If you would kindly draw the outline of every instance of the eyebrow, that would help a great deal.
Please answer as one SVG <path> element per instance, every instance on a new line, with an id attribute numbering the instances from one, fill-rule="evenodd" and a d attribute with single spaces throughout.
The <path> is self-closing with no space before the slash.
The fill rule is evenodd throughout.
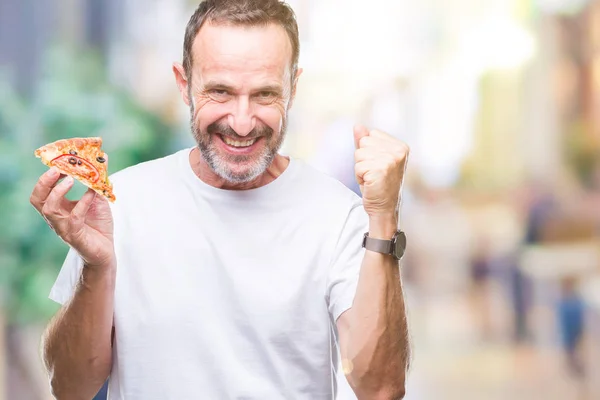
<path id="1" fill-rule="evenodd" d="M 235 91 L 235 89 L 233 86 L 225 84 L 220 82 L 214 81 L 208 81 L 204 86 L 205 89 L 220 89 L 230 91 Z"/>
<path id="2" fill-rule="evenodd" d="M 254 92 L 258 93 L 261 92 L 273 92 L 278 94 L 282 93 L 283 89 L 278 85 L 266 85 L 256 89 Z"/>
<path id="3" fill-rule="evenodd" d="M 205 90 L 215 89 L 224 90 L 231 92 L 235 92 L 236 88 L 230 85 L 221 82 L 215 81 L 208 81 L 204 86 Z M 283 92 L 283 88 L 279 85 L 275 84 L 266 84 L 268 85 L 261 86 L 251 91 L 254 93 L 257 93 L 266 91 L 275 93 L 280 94 Z"/>

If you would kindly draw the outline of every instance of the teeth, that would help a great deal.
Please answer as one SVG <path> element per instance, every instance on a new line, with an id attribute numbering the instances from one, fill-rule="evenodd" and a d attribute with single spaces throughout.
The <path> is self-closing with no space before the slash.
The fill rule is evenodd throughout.
<path id="1" fill-rule="evenodd" d="M 254 139 L 247 141 L 242 142 L 238 141 L 231 140 L 231 139 L 227 137 L 223 137 L 225 143 L 231 146 L 236 147 L 247 147 L 253 144 L 256 140 L 257 139 Z"/>

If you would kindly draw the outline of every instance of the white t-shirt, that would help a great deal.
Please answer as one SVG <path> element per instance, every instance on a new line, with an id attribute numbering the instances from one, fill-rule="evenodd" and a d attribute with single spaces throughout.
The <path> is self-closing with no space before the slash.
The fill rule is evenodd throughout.
<path id="1" fill-rule="evenodd" d="M 340 183 L 293 157 L 284 173 L 270 184 L 257 189 L 238 191 L 217 189 L 202 182 L 192 171 L 189 160 L 190 148 L 166 157 L 130 167 L 112 176 L 117 201 L 112 206 L 117 263 L 114 318 L 115 340 L 109 388 L 109 400 L 261 399 L 332 399 L 335 395 L 335 368 L 337 357 L 334 321 L 352 305 L 364 251 L 361 247 L 363 234 L 368 230 L 368 220 L 359 197 Z M 62 305 L 70 299 L 82 268 L 82 259 L 71 249 L 49 297 Z"/>

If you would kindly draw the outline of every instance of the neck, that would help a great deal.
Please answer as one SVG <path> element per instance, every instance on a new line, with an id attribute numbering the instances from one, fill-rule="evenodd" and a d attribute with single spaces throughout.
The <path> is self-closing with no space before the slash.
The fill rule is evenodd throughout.
<path id="1" fill-rule="evenodd" d="M 205 183 L 216 188 L 227 190 L 244 190 L 255 189 L 266 185 L 272 182 L 280 176 L 289 165 L 289 158 L 277 154 L 273 161 L 263 173 L 252 181 L 240 183 L 233 183 L 224 179 L 216 174 L 201 155 L 199 150 L 196 146 L 190 154 L 189 159 L 193 171 L 197 177 Z"/>

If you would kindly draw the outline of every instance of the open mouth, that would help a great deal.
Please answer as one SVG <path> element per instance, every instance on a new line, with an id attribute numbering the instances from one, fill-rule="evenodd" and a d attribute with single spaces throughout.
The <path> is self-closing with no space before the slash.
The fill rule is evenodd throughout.
<path id="1" fill-rule="evenodd" d="M 248 140 L 235 140 L 220 134 L 215 135 L 219 138 L 223 148 L 227 151 L 231 153 L 238 154 L 247 154 L 252 153 L 261 139 L 260 137 Z"/>
<path id="2" fill-rule="evenodd" d="M 233 140 L 227 137 L 222 137 L 222 139 L 227 145 L 238 148 L 242 148 L 249 147 L 255 143 L 258 139 L 259 138 L 255 138 L 250 140 L 243 141 L 239 141 Z"/>

